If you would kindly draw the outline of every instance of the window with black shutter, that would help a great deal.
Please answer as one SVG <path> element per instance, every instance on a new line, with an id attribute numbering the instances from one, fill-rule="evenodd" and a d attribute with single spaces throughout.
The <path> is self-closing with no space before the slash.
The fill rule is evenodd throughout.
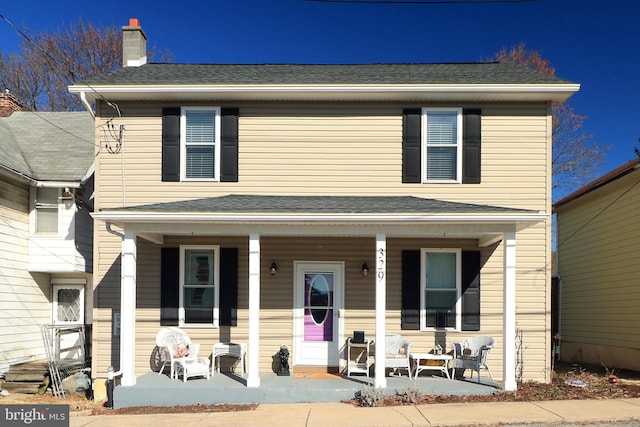
<path id="1" fill-rule="evenodd" d="M 162 181 L 207 181 L 238 182 L 238 124 L 239 110 L 235 108 L 202 107 L 163 108 L 162 133 Z"/>

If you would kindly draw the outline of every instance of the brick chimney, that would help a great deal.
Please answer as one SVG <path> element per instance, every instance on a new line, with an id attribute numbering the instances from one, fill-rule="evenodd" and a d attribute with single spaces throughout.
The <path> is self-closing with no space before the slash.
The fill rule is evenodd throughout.
<path id="1" fill-rule="evenodd" d="M 0 117 L 7 117 L 11 115 L 15 111 L 23 111 L 23 106 L 19 102 L 16 97 L 11 94 L 8 89 L 4 93 L 0 93 Z"/>
<path id="2" fill-rule="evenodd" d="M 123 26 L 123 54 L 122 67 L 137 67 L 146 64 L 147 60 L 146 51 L 146 44 L 147 38 L 141 27 L 138 18 L 130 18 L 128 26 Z"/>

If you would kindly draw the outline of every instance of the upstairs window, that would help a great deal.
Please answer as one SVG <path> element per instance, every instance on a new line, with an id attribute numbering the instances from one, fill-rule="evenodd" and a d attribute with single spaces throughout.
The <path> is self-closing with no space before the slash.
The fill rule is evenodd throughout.
<path id="1" fill-rule="evenodd" d="M 220 109 L 209 107 L 183 107 L 181 115 L 181 171 L 183 180 L 206 180 L 219 181 L 220 175 Z"/>
<path id="2" fill-rule="evenodd" d="M 60 191 L 58 188 L 44 187 L 36 187 L 35 202 L 35 233 L 58 233 L 59 215 L 59 201 Z"/>
<path id="3" fill-rule="evenodd" d="M 462 115 L 462 108 L 422 108 L 422 152 L 424 156 L 422 175 L 424 182 L 462 182 L 462 176 Z"/>

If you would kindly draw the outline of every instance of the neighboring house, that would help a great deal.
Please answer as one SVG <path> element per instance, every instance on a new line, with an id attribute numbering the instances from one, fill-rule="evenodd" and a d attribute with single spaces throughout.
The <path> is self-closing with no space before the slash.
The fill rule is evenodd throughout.
<path id="1" fill-rule="evenodd" d="M 516 359 L 524 379 L 548 381 L 550 372 L 551 158 L 551 101 L 565 101 L 580 85 L 518 66 L 494 63 L 462 64 L 291 65 L 147 64 L 142 56 L 128 58 L 129 52 L 145 52 L 145 35 L 134 22 L 125 31 L 125 68 L 73 84 L 69 90 L 96 106 L 96 126 L 121 130 L 112 142 L 122 148 L 96 158 L 94 355 L 93 368 L 99 397 L 110 365 L 122 372 L 121 386 L 132 386 L 148 370 L 157 331 L 166 324 L 182 327 L 207 350 L 216 342 L 247 342 L 247 387 L 259 387 L 261 376 L 272 375 L 273 356 L 283 344 L 289 348 L 292 371 L 343 370 L 345 339 L 358 329 L 376 341 L 375 360 L 384 360 L 384 333 L 400 333 L 412 341 L 412 349 L 427 351 L 438 342 L 445 347 L 472 335 L 493 335 L 498 343 L 488 359 L 494 375 L 508 391 L 516 388 Z M 375 386 L 385 387 L 384 365 L 375 364 Z M 516 329 L 522 329 L 523 342 L 516 343 Z"/>
<path id="2" fill-rule="evenodd" d="M 599 365 L 603 364 L 610 368 L 621 368 L 640 370 L 640 334 L 638 330 L 640 295 L 640 264 L 637 257 L 640 252 L 640 218 L 638 214 L 640 207 L 640 159 L 635 159 L 606 174 L 555 203 L 554 208 L 557 217 L 558 273 L 561 291 L 560 310 L 561 360 Z"/>
<path id="3" fill-rule="evenodd" d="M 6 372 L 9 366 L 22 362 L 46 358 L 40 326 L 46 324 L 90 324 L 92 317 L 93 219 L 89 215 L 93 187 L 92 176 L 95 132 L 92 118 L 87 112 L 22 112 L 18 101 L 10 93 L 2 93 L 0 99 L 0 373 Z"/>

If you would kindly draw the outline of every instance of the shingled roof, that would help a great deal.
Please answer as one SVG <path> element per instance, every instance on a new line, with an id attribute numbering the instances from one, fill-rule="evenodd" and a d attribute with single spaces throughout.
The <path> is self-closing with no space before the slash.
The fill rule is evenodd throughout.
<path id="1" fill-rule="evenodd" d="M 86 175 L 94 160 L 94 140 L 95 136 L 94 123 L 90 114 L 85 112 L 14 112 L 8 117 L 0 117 L 0 166 L 7 170 L 41 181 L 79 181 Z"/>
<path id="2" fill-rule="evenodd" d="M 504 207 L 453 202 L 434 199 L 428 199 L 410 196 L 284 196 L 236 195 L 232 194 L 224 196 L 144 205 L 108 209 L 113 212 L 198 213 L 299 213 L 332 214 L 400 213 L 407 214 L 427 213 L 440 214 L 488 214 L 531 213 L 537 211 Z"/>
<path id="3" fill-rule="evenodd" d="M 138 85 L 191 84 L 214 85 L 231 84 L 235 85 L 248 84 L 431 84 L 567 84 L 569 81 L 525 67 L 506 63 L 390 64 L 194 64 L 150 63 L 137 67 L 127 67 L 92 77 L 77 83 L 95 86 L 102 85 Z"/>

